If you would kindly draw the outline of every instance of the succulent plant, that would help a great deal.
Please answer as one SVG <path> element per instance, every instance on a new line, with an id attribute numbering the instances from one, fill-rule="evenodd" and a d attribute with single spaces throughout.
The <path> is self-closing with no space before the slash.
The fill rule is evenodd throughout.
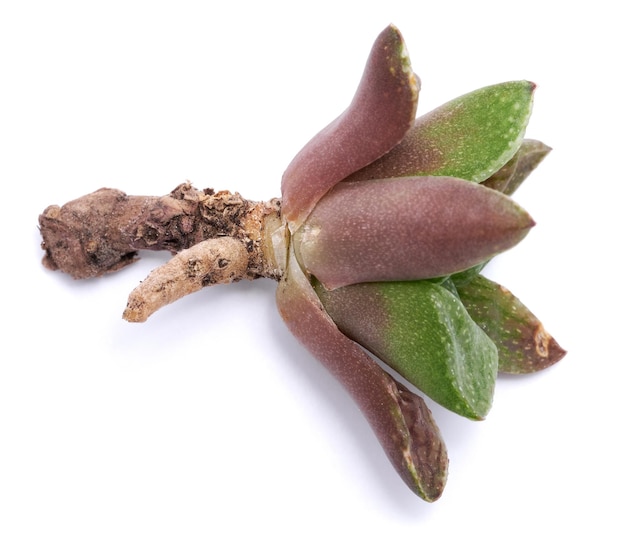
<path id="1" fill-rule="evenodd" d="M 450 410 L 475 421 L 485 418 L 491 406 L 497 373 L 529 373 L 550 366 L 566 354 L 535 317 L 511 292 L 479 274 L 491 258 L 521 241 L 535 222 L 509 197 L 550 151 L 542 142 L 524 139 L 535 86 L 527 81 L 504 82 L 468 93 L 415 120 L 420 82 L 411 69 L 404 41 L 394 25 L 381 32 L 373 47 L 355 97 L 345 112 L 323 129 L 296 156 L 283 174 L 281 199 L 255 203 L 227 191 L 197 190 L 185 183 L 164 197 L 128 196 L 119 190 L 103 189 L 61 206 L 49 206 L 40 217 L 45 265 L 83 279 L 113 271 L 135 261 L 139 249 L 164 249 L 180 253 L 148 276 L 131 294 L 123 317 L 131 321 L 144 321 L 161 306 L 208 285 L 267 276 L 278 281 L 277 300 L 279 312 L 294 336 L 342 382 L 369 421 L 395 469 L 412 491 L 427 501 L 437 500 L 444 488 L 449 457 L 437 426 L 419 391 Z M 398 374 L 387 374 L 379 360 Z"/>

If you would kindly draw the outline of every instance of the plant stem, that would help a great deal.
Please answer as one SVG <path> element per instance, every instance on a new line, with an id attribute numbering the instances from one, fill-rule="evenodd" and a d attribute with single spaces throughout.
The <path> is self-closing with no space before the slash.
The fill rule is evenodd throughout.
<path id="1" fill-rule="evenodd" d="M 104 188 L 63 205 L 48 207 L 39 218 L 45 253 L 43 263 L 48 269 L 64 271 L 77 279 L 95 277 L 116 271 L 137 260 L 138 250 L 164 250 L 180 253 L 163 266 L 153 271 L 131 295 L 124 317 L 130 321 L 143 321 L 158 308 L 207 285 L 264 277 L 279 280 L 282 271 L 274 257 L 272 234 L 281 227 L 280 200 L 274 199 L 267 202 L 255 202 L 244 199 L 240 194 L 209 189 L 199 190 L 187 183 L 178 186 L 167 196 L 129 196 L 119 190 Z"/>

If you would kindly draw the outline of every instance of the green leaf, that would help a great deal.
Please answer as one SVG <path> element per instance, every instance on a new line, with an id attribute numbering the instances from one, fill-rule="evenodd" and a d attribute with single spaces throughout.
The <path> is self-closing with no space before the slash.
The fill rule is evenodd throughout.
<path id="1" fill-rule="evenodd" d="M 470 317 L 459 299 L 444 287 L 428 281 L 411 281 L 356 284 L 328 291 L 319 282 L 314 285 L 322 303 L 341 331 L 366 348 L 435 401 L 458 414 L 473 419 L 483 419 L 491 406 L 497 371 L 498 356 L 495 345 Z"/>
<path id="2" fill-rule="evenodd" d="M 481 183 L 512 158 L 519 148 L 531 113 L 534 84 L 527 81 L 512 81 L 483 88 L 457 98 L 418 118 L 401 143 L 380 159 L 350 176 L 347 180 L 377 179 L 418 175 L 431 175 L 452 176 Z"/>
<path id="3" fill-rule="evenodd" d="M 457 292 L 470 315 L 495 343 L 499 354 L 499 371 L 503 373 L 523 374 L 545 369 L 560 360 L 566 353 L 543 327 L 538 318 L 507 289 L 479 274 L 471 280 L 457 284 Z"/>

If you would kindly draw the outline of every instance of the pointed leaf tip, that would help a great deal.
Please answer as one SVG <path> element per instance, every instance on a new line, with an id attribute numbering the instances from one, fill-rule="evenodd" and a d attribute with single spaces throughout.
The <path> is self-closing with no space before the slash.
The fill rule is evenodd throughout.
<path id="1" fill-rule="evenodd" d="M 540 141 L 529 139 L 525 139 L 517 152 L 504 166 L 483 182 L 483 185 L 511 196 L 542 161 L 552 149 L 548 146 Z"/>
<path id="2" fill-rule="evenodd" d="M 320 198 L 334 185 L 352 173 L 378 159 L 400 142 L 412 125 L 416 111 L 419 87 L 419 80 L 410 68 L 410 62 L 402 36 L 395 26 L 389 26 L 379 36 L 372 47 L 360 84 L 350 105 L 341 115 L 310 140 L 291 162 L 284 173 L 282 181 L 283 214 L 293 230 L 301 224 Z"/>
<path id="3" fill-rule="evenodd" d="M 459 97 L 418 118 L 401 143 L 379 160 L 350 176 L 348 180 L 358 180 L 421 175 L 452 176 L 476 182 L 482 182 L 511 159 L 520 146 L 531 112 L 535 84 L 527 81 L 512 81 L 485 87 Z"/>
<path id="4" fill-rule="evenodd" d="M 484 419 L 491 406 L 498 364 L 498 354 L 494 344 L 469 315 L 458 298 L 443 286 L 427 281 L 387 282 L 356 284 L 329 291 L 318 283 L 315 289 L 326 309 L 342 332 L 365 347 L 432 399 L 450 410 L 470 419 Z"/>
<path id="5" fill-rule="evenodd" d="M 429 502 L 435 501 L 441 495 L 446 482 L 448 462 L 447 452 L 439 430 L 423 399 L 392 378 L 356 343 L 341 333 L 334 322 L 325 311 L 319 299 L 291 253 L 287 267 L 287 274 L 279 283 L 277 294 L 277 303 L 280 313 L 291 332 L 343 385 L 351 395 L 372 427 L 393 466 L 403 480 L 414 493 Z"/>
<path id="6" fill-rule="evenodd" d="M 292 237 L 301 265 L 329 288 L 364 282 L 411 280 L 432 278 L 461 271 L 478 264 L 518 243 L 528 232 L 534 223 L 528 214 L 507 196 L 488 188 L 460 179 L 444 177 L 411 177 L 403 178 L 341 183 L 320 201 L 306 222 Z"/>
<path id="7" fill-rule="evenodd" d="M 566 353 L 544 328 L 538 318 L 516 297 L 504 287 L 482 276 L 479 275 L 469 280 L 457 282 L 457 289 L 460 298 L 472 318 L 485 331 L 498 347 L 499 359 L 499 369 L 500 373 L 521 374 L 535 372 L 546 368 L 561 360 Z M 453 275 L 453 281 L 457 280 Z"/>

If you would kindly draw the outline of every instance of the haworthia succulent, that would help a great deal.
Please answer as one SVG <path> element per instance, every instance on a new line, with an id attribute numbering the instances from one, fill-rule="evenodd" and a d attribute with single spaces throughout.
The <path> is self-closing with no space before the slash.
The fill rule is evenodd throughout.
<path id="1" fill-rule="evenodd" d="M 473 419 L 483 419 L 490 409 L 496 377 L 498 360 L 496 347 L 492 341 L 471 318 L 457 297 L 441 285 L 425 281 L 387 282 L 351 285 L 330 291 L 318 282 L 315 287 L 323 305 L 342 332 L 368 349 L 432 399 L 460 415 Z"/>
<path id="2" fill-rule="evenodd" d="M 512 81 L 483 88 L 457 98 L 418 118 L 401 143 L 380 159 L 350 176 L 347 181 L 423 175 L 451 176 L 478 182 L 485 180 L 512 158 L 520 146 L 531 113 L 534 84 L 527 81 Z"/>

